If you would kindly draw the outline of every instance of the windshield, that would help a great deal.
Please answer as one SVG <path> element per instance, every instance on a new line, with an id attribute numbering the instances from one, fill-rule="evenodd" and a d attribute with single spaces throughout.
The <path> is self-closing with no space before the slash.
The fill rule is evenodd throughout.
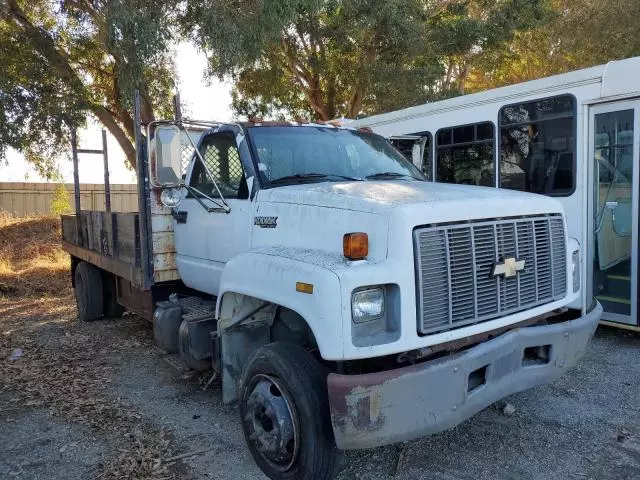
<path id="1" fill-rule="evenodd" d="M 249 137 L 257 156 L 257 166 L 263 183 L 266 187 L 302 183 L 309 183 L 329 181 L 380 180 L 425 180 L 423 174 L 409 162 L 389 143 L 383 138 L 372 133 L 327 127 L 293 126 L 263 126 L 247 128 Z"/>

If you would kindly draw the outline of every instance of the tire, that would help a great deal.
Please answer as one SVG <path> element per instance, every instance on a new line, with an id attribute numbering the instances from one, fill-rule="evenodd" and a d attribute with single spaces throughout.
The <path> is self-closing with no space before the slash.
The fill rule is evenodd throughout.
<path id="1" fill-rule="evenodd" d="M 103 313 L 103 294 L 102 277 L 99 269 L 86 262 L 80 262 L 77 266 L 74 274 L 75 282 L 75 294 L 78 312 L 78 316 L 81 321 L 91 321 L 101 318 Z"/>
<path id="2" fill-rule="evenodd" d="M 271 480 L 332 480 L 337 475 L 342 453 L 336 448 L 330 419 L 329 404 L 326 383 L 327 371 L 301 346 L 289 343 L 276 342 L 261 347 L 250 357 L 243 370 L 240 394 L 240 413 L 243 430 L 248 447 L 257 465 Z M 268 441 L 267 452 L 263 449 Z M 287 413 L 291 418 L 291 423 L 287 419 Z M 293 426 L 293 436 L 289 427 Z"/>
<path id="3" fill-rule="evenodd" d="M 113 274 L 103 271 L 102 272 L 103 298 L 103 315 L 108 318 L 114 318 L 121 317 L 125 310 L 117 301 L 116 278 Z"/>

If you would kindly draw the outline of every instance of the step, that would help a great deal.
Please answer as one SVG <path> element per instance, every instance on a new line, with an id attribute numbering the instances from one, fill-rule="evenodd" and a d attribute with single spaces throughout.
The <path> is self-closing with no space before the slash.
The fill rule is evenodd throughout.
<path id="1" fill-rule="evenodd" d="M 607 275 L 603 286 L 604 288 L 598 291 L 599 295 L 617 298 L 630 298 L 631 288 L 631 284 L 630 277 L 623 275 L 613 275 Z"/>
<path id="2" fill-rule="evenodd" d="M 603 307 L 604 311 L 608 313 L 612 313 L 627 316 L 631 314 L 631 309 L 630 300 L 628 299 L 605 295 L 598 295 L 596 297 Z"/>
<path id="3" fill-rule="evenodd" d="M 197 297 L 185 297 L 178 300 L 183 310 L 183 319 L 190 322 L 205 320 L 210 320 L 215 318 L 215 309 L 216 305 L 215 301 L 204 300 Z"/>
<path id="4" fill-rule="evenodd" d="M 631 300 L 627 298 L 618 297 L 610 295 L 597 295 L 596 298 L 600 301 L 606 301 L 610 303 L 616 303 L 628 305 L 631 305 Z"/>
<path id="5" fill-rule="evenodd" d="M 612 274 L 608 274 L 610 275 L 606 275 L 607 279 L 624 281 L 629 282 L 631 281 L 631 277 L 627 275 L 622 275 Z"/>

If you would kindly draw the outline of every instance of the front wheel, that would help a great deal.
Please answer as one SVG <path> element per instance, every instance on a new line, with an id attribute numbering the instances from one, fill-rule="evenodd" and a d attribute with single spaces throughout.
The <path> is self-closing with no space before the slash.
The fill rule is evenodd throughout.
<path id="1" fill-rule="evenodd" d="M 240 398 L 240 413 L 245 438 L 250 451 L 259 468 L 272 480 L 326 480 L 333 479 L 337 472 L 341 455 L 336 447 L 330 422 L 325 370 L 302 346 L 281 342 L 275 342 L 261 347 L 250 357 L 243 371 Z"/>

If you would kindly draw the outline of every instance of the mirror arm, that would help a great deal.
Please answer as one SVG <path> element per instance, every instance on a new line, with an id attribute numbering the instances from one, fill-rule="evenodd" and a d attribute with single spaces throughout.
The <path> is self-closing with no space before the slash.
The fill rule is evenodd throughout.
<path id="1" fill-rule="evenodd" d="M 231 210 L 228 204 L 221 205 L 218 201 L 212 198 L 195 188 L 187 185 L 183 185 L 187 190 L 205 210 L 209 213 L 219 212 L 230 213 Z M 200 196 L 204 197 L 216 205 L 216 207 L 210 207 L 205 204 L 200 197 Z"/>
<path id="2" fill-rule="evenodd" d="M 219 207 L 227 210 L 224 211 L 230 211 L 230 207 L 225 200 L 215 180 L 215 178 L 209 170 L 202 156 L 190 135 L 187 129 L 183 127 L 183 129 L 196 154 L 198 158 L 209 175 L 217 192 L 219 195 L 223 206 Z M 215 201 L 203 194 L 204 196 L 218 205 L 220 205 Z"/>

